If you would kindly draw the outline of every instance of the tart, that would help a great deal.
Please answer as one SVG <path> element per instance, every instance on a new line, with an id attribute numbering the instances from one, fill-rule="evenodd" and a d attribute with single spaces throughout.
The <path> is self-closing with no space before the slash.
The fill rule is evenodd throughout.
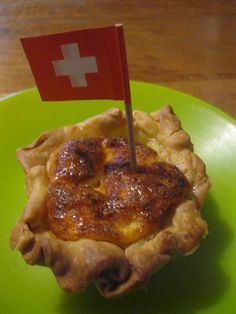
<path id="1" fill-rule="evenodd" d="M 200 210 L 211 184 L 206 172 L 204 162 L 195 154 L 188 134 L 181 128 L 181 124 L 169 105 L 150 114 L 140 111 L 133 111 L 136 146 L 137 168 L 134 174 L 130 169 L 129 152 L 126 136 L 127 132 L 125 114 L 118 109 L 113 109 L 77 124 L 60 128 L 43 133 L 36 141 L 27 147 L 18 149 L 17 156 L 25 172 L 28 200 L 22 215 L 13 228 L 10 241 L 12 248 L 19 250 L 27 263 L 45 265 L 50 267 L 62 289 L 73 292 L 83 290 L 90 281 L 95 282 L 100 292 L 107 298 L 121 295 L 136 288 L 146 286 L 153 273 L 157 271 L 177 255 L 187 255 L 193 253 L 207 234 L 207 224 L 201 216 Z"/>

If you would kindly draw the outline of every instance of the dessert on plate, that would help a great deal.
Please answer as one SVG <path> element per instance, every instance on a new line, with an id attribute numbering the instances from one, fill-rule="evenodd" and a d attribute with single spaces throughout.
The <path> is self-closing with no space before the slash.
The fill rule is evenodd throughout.
<path id="1" fill-rule="evenodd" d="M 207 224 L 201 216 L 200 209 L 210 187 L 210 181 L 207 175 L 203 161 L 195 154 L 188 134 L 181 128 L 181 124 L 169 105 L 150 114 L 140 111 L 133 111 L 136 146 L 137 166 L 135 173 L 131 171 L 130 166 L 125 114 L 118 109 L 113 109 L 77 124 L 48 131 L 41 135 L 33 144 L 17 150 L 17 156 L 25 172 L 28 200 L 23 213 L 12 230 L 11 239 L 11 247 L 20 251 L 27 263 L 45 265 L 51 268 L 60 286 L 67 291 L 79 291 L 85 288 L 88 282 L 95 281 L 100 292 L 106 297 L 118 296 L 133 289 L 147 285 L 151 275 L 177 255 L 187 255 L 193 253 L 207 234 Z"/>

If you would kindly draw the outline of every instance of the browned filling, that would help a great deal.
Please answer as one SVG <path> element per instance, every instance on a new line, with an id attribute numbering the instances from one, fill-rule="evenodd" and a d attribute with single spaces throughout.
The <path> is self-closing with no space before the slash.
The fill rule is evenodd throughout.
<path id="1" fill-rule="evenodd" d="M 126 139 L 120 137 L 102 138 L 95 138 L 91 137 L 73 140 L 63 145 L 51 160 L 49 194 L 47 204 L 48 215 L 51 228 L 58 238 L 65 240 L 77 240 L 83 238 L 108 241 L 124 247 L 138 240 L 159 230 L 171 214 L 171 208 L 181 200 L 188 189 L 188 183 L 183 174 L 174 166 L 165 162 L 158 161 L 158 155 L 153 149 L 141 144 L 136 144 L 137 162 L 137 173 L 132 173 L 130 169 L 128 145 Z"/>

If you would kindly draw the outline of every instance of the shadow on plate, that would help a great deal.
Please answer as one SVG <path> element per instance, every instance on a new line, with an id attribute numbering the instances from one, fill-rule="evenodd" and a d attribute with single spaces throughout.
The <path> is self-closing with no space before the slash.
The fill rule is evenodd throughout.
<path id="1" fill-rule="evenodd" d="M 209 234 L 200 247 L 192 256 L 176 258 L 153 277 L 147 289 L 134 292 L 122 298 L 110 300 L 105 299 L 99 294 L 94 286 L 90 285 L 86 291 L 78 294 L 73 294 L 63 293 L 59 305 L 59 314 L 91 313 L 102 314 L 111 314 L 149 313 L 172 314 L 190 314 L 197 313 L 199 309 L 209 307 L 213 304 L 217 303 L 226 292 L 229 285 L 229 279 L 224 272 L 220 264 L 220 260 L 232 237 L 232 232 L 220 215 L 218 207 L 211 195 L 209 195 L 202 210 L 209 225 Z"/>

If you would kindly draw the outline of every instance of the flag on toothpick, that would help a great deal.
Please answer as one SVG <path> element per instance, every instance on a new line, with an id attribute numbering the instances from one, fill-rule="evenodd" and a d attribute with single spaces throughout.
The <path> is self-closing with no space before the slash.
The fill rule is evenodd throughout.
<path id="1" fill-rule="evenodd" d="M 134 170 L 136 166 L 135 148 L 134 141 L 131 102 L 130 90 L 127 61 L 123 28 L 123 24 L 117 24 L 112 26 L 91 28 L 68 32 L 20 39 L 33 73 L 35 81 L 40 93 L 42 100 L 53 101 L 92 99 L 107 99 L 124 100 L 126 107 L 126 113 L 128 125 L 132 169 Z"/>
<path id="2" fill-rule="evenodd" d="M 68 100 L 91 99 L 117 99 L 130 101 L 129 81 L 124 39 L 123 28 L 121 24 L 111 26 L 92 28 L 68 32 L 25 38 L 21 39 L 22 44 L 30 65 L 38 88 L 41 96 L 42 100 Z"/>

